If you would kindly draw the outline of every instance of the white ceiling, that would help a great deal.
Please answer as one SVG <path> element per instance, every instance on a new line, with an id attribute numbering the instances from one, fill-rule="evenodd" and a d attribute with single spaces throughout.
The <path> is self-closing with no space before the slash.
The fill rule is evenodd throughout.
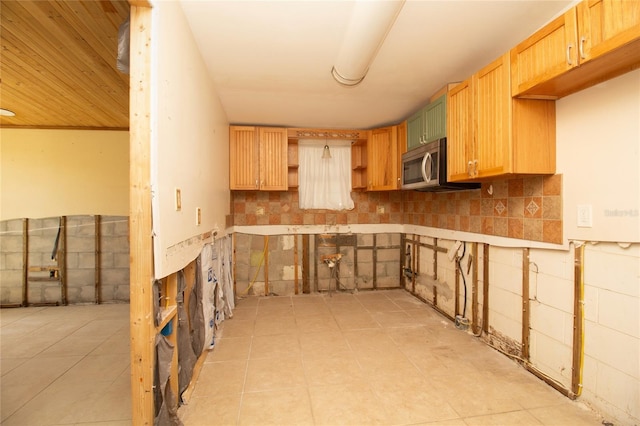
<path id="1" fill-rule="evenodd" d="M 493 1 L 479 0 L 447 1 L 407 0 L 363 81 L 359 86 L 349 88 L 341 86 L 332 79 L 330 71 L 338 54 L 354 3 L 350 1 L 231 1 L 181 0 L 184 11 L 231 123 L 321 128 L 372 128 L 400 122 L 424 104 L 432 94 L 449 82 L 462 81 L 527 37 L 576 1 L 570 0 L 523 0 Z"/>

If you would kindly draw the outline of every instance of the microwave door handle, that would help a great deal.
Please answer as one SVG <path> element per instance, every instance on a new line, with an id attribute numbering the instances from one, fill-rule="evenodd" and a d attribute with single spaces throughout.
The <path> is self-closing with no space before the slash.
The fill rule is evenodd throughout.
<path id="1" fill-rule="evenodd" d="M 425 182 L 430 183 L 431 178 L 432 158 L 431 153 L 427 152 L 423 159 L 422 164 L 421 172 Z M 427 165 L 427 163 L 429 166 L 429 172 L 428 174 L 426 169 Z"/>

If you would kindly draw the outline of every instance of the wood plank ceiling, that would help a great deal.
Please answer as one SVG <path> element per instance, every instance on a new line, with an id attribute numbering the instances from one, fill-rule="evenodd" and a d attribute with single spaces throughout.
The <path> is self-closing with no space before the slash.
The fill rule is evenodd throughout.
<path id="1" fill-rule="evenodd" d="M 0 8 L 1 21 L 0 36 L 1 41 L 0 64 L 0 108 L 8 109 L 16 113 L 15 117 L 0 117 L 0 127 L 54 128 L 129 129 L 129 76 L 117 70 L 118 29 L 129 14 L 129 3 L 125 0 L 73 1 L 40 0 L 32 1 L 2 1 Z"/>

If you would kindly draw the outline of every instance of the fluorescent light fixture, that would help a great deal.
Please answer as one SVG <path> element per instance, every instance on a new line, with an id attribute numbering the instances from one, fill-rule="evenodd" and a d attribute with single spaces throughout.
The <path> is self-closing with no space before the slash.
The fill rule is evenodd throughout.
<path id="1" fill-rule="evenodd" d="M 355 86 L 363 80 L 378 51 L 391 28 L 404 4 L 404 0 L 383 1 L 357 0 L 354 5 L 351 17 L 342 46 L 331 72 L 334 79 L 339 83 L 346 86 Z"/>
<path id="2" fill-rule="evenodd" d="M 16 114 L 12 111 L 7 109 L 1 108 L 0 109 L 0 116 L 10 117 L 14 117 Z"/>

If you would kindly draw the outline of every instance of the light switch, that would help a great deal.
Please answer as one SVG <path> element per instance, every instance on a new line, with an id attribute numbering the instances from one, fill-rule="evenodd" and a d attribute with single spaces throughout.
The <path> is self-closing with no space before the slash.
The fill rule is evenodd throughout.
<path id="1" fill-rule="evenodd" d="M 181 190 L 178 188 L 176 188 L 175 191 L 175 210 L 177 211 L 181 211 Z"/>
<path id="2" fill-rule="evenodd" d="M 592 219 L 592 205 L 577 205 L 577 227 L 585 227 L 590 228 L 593 226 Z"/>
<path id="3" fill-rule="evenodd" d="M 196 224 L 197 226 L 201 225 L 201 209 L 202 208 L 198 207 L 196 209 Z"/>

